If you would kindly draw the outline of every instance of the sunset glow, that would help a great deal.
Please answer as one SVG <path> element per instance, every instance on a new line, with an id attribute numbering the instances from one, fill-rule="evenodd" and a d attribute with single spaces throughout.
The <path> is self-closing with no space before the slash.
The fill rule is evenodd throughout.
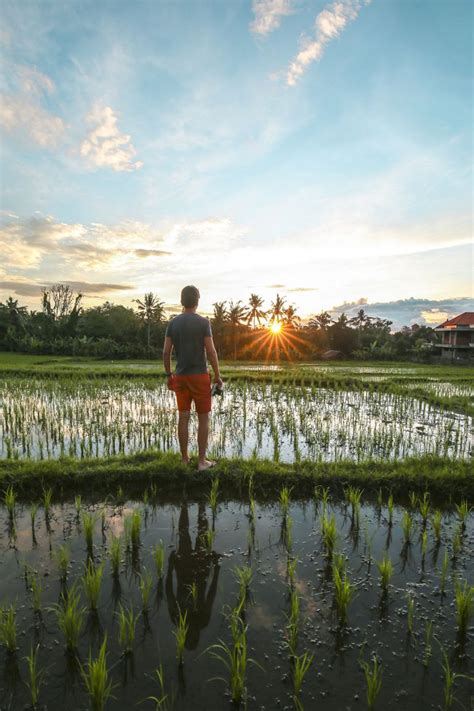
<path id="1" fill-rule="evenodd" d="M 269 328 L 272 333 L 272 334 L 276 335 L 282 332 L 283 324 L 279 321 L 275 321 L 270 324 Z"/>

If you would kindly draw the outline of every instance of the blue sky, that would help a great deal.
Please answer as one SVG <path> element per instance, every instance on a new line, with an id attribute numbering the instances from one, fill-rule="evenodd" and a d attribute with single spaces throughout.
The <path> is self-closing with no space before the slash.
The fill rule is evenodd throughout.
<path id="1" fill-rule="evenodd" d="M 1 172 L 0 300 L 11 294 L 38 309 L 40 287 L 61 279 L 84 291 L 86 306 L 108 299 L 126 304 L 151 289 L 173 309 L 182 285 L 195 282 L 201 289 L 204 312 L 217 300 L 246 300 L 252 291 L 264 296 L 268 305 L 278 290 L 305 315 L 350 304 L 386 304 L 396 323 L 443 320 L 444 315 L 472 309 L 471 87 L 472 4 L 463 0 L 342 0 L 327 3 L 316 0 L 233 0 L 180 2 L 4 2 L 1 7 Z"/>

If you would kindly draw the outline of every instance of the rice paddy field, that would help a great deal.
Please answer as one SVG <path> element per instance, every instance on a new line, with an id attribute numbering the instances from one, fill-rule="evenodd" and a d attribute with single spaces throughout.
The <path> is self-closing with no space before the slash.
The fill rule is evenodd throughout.
<path id="1" fill-rule="evenodd" d="M 288 366 L 226 364 L 224 397 L 214 401 L 210 453 L 223 463 L 203 477 L 178 463 L 174 396 L 166 389 L 157 364 L 89 362 L 7 354 L 0 361 L 0 709 L 197 709 L 321 709 L 331 711 L 363 709 L 473 709 L 474 687 L 473 643 L 474 571 L 473 369 L 409 364 L 348 363 Z"/>

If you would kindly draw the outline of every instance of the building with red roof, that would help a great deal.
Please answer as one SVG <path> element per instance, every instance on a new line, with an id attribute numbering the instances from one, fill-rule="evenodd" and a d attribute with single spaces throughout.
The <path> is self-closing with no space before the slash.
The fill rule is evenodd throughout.
<path id="1" fill-rule="evenodd" d="M 465 312 L 449 320 L 446 320 L 434 329 L 436 333 L 440 334 L 441 340 L 438 345 L 441 347 L 441 360 L 448 361 L 474 360 L 474 312 Z"/>

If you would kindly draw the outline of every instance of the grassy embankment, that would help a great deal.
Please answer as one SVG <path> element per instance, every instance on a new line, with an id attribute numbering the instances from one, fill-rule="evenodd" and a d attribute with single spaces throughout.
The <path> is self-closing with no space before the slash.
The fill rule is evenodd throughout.
<path id="1" fill-rule="evenodd" d="M 294 496 L 312 495 L 316 486 L 329 486 L 335 493 L 348 484 L 362 488 L 367 495 L 381 490 L 387 494 L 391 492 L 401 500 L 406 498 L 410 489 L 417 492 L 428 491 L 438 500 L 447 503 L 465 498 L 474 504 L 474 474 L 471 462 L 450 460 L 446 458 L 428 456 L 395 462 L 376 461 L 361 463 L 344 462 L 283 464 L 264 460 L 221 459 L 212 471 L 197 472 L 195 460 L 189 467 L 182 464 L 178 454 L 149 451 L 133 455 L 123 455 L 106 458 L 43 460 L 0 460 L 0 490 L 5 490 L 9 484 L 14 484 L 17 494 L 27 499 L 35 498 L 46 488 L 51 487 L 56 495 L 66 496 L 82 492 L 90 496 L 107 494 L 114 496 L 120 485 L 129 495 L 142 494 L 145 487 L 153 483 L 162 494 L 182 493 L 183 487 L 189 492 L 207 491 L 212 477 L 219 476 L 223 493 L 233 496 L 246 492 L 249 480 L 252 476 L 255 493 L 262 498 L 275 499 L 282 485 L 292 486 Z"/>

